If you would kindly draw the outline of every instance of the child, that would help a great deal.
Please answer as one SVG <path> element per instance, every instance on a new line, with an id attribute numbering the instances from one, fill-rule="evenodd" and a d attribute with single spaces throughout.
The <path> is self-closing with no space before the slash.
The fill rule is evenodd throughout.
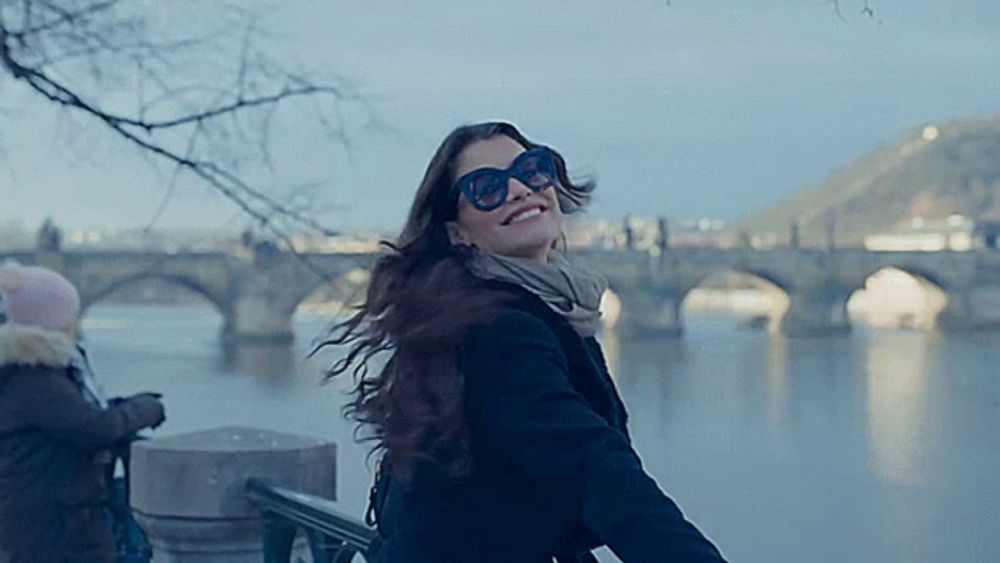
<path id="1" fill-rule="evenodd" d="M 75 338 L 80 305 L 77 291 L 63 276 L 44 268 L 7 264 L 0 267 L 0 297 L 7 322 L 0 324 L 0 560 L 12 563 L 112 563 L 115 558 L 113 540 L 103 512 L 108 488 L 103 476 L 102 455 L 111 446 L 139 429 L 158 426 L 165 419 L 163 406 L 152 393 L 139 394 L 105 408 L 90 397 L 74 364 L 78 353 Z"/>

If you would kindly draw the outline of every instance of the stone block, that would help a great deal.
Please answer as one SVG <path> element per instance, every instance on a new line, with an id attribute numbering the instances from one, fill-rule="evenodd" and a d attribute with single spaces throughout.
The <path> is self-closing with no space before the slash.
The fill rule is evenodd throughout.
<path id="1" fill-rule="evenodd" d="M 253 428 L 232 426 L 184 434 L 133 444 L 130 480 L 131 504 L 137 519 L 150 537 L 157 563 L 199 563 L 260 561 L 262 557 L 262 524 L 258 509 L 245 498 L 245 482 L 250 477 L 261 478 L 295 490 L 335 500 L 336 486 L 336 446 L 332 442 Z"/>

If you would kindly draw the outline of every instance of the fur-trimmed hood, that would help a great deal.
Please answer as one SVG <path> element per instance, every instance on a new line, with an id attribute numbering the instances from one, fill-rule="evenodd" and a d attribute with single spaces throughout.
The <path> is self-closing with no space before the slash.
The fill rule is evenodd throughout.
<path id="1" fill-rule="evenodd" d="M 7 365 L 38 365 L 56 368 L 64 368 L 70 365 L 76 353 L 75 343 L 68 335 L 62 332 L 26 325 L 10 323 L 0 325 L 0 366 Z"/>

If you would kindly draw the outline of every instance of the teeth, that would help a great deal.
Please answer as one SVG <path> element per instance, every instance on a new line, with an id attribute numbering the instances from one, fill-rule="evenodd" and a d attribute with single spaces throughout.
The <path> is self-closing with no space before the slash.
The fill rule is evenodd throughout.
<path id="1" fill-rule="evenodd" d="M 522 213 L 517 216 L 510 221 L 511 224 L 525 220 L 541 214 L 541 210 L 538 208 L 534 208 L 530 210 Z"/>

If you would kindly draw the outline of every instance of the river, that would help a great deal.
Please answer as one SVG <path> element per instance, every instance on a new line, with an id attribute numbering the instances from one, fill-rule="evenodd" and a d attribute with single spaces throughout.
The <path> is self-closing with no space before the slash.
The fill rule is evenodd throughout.
<path id="1" fill-rule="evenodd" d="M 603 339 L 610 366 L 629 410 L 635 444 L 648 470 L 700 528 L 713 538 L 731 561 L 769 563 L 921 562 L 996 563 L 1000 555 L 1000 335 L 948 335 L 860 326 L 846 336 L 793 339 L 738 328 L 732 315 L 689 312 L 684 338 L 622 342 L 607 334 Z M 110 395 L 150 390 L 164 393 L 169 419 L 155 434 L 165 435 L 221 425 L 240 424 L 331 439 L 339 445 L 338 495 L 343 510 L 361 516 L 370 479 L 364 448 L 352 442 L 352 426 L 340 417 L 346 386 L 340 383 L 321 385 L 322 370 L 337 353 L 307 361 L 306 352 L 329 319 L 298 313 L 295 328 L 299 338 L 295 349 L 262 346 L 223 351 L 217 339 L 221 319 L 211 308 L 101 305 L 90 308 L 83 325 L 96 369 Z M 604 550 L 602 561 L 617 560 Z"/>

